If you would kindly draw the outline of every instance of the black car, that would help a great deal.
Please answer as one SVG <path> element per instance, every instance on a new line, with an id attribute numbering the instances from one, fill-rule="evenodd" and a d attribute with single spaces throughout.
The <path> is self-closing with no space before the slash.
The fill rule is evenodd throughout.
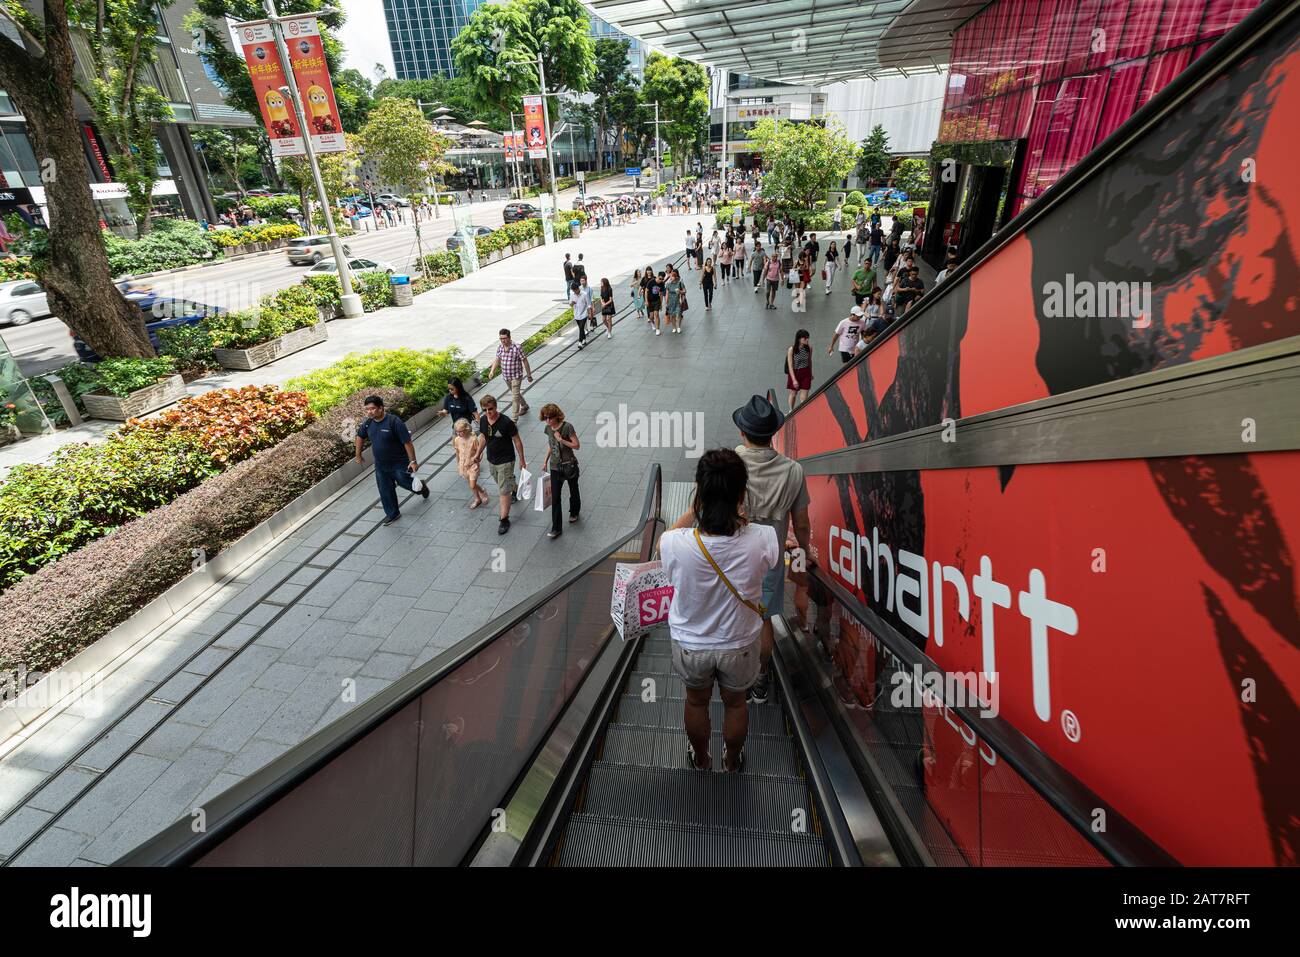
<path id="1" fill-rule="evenodd" d="M 146 328 L 155 351 L 161 348 L 157 330 L 177 326 L 194 324 L 206 317 L 223 313 L 224 309 L 184 299 L 162 296 L 147 295 L 142 297 L 129 297 L 128 301 L 135 302 L 146 315 Z M 73 339 L 74 348 L 82 362 L 93 363 L 99 361 L 99 356 L 70 330 L 69 334 Z"/>
<path id="2" fill-rule="evenodd" d="M 541 219 L 541 210 L 526 202 L 510 202 L 503 208 L 503 223 L 509 223 L 532 219 Z"/>
<path id="3" fill-rule="evenodd" d="M 446 239 L 446 245 L 449 250 L 454 250 L 460 248 L 463 244 L 463 240 L 460 233 L 454 233 Z M 483 226 L 474 226 L 470 228 L 475 237 L 490 235 L 493 231 L 491 228 Z"/>

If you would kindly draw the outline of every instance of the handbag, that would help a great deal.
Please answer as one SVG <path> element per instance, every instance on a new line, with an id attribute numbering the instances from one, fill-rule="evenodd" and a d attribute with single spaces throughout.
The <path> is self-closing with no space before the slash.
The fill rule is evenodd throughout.
<path id="1" fill-rule="evenodd" d="M 800 274 L 797 269 L 791 268 L 787 275 L 787 284 L 793 284 L 800 282 Z"/>
<path id="2" fill-rule="evenodd" d="M 741 596 L 708 551 L 703 542 L 698 527 L 694 531 L 695 538 L 700 549 L 719 577 L 736 599 L 762 618 L 767 614 L 766 606 L 760 601 L 752 601 Z"/>

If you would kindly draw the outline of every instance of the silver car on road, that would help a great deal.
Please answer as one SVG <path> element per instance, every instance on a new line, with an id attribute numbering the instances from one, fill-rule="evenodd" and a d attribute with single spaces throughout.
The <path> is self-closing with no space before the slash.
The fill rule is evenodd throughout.
<path id="1" fill-rule="evenodd" d="M 7 324 L 18 326 L 26 324 L 34 319 L 50 315 L 46 293 L 39 284 L 31 280 L 18 280 L 0 283 L 0 325 Z"/>

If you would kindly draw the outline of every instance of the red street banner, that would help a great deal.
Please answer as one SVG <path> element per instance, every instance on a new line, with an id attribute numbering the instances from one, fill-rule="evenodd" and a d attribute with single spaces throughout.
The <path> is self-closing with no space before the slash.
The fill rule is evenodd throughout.
<path id="1" fill-rule="evenodd" d="M 524 127 L 525 125 L 524 142 L 530 158 L 537 159 L 546 158 L 547 134 L 541 95 L 523 97 Z"/>
<path id="2" fill-rule="evenodd" d="M 319 153 L 346 151 L 346 144 L 316 16 L 307 16 L 282 21 L 285 41 L 291 65 L 302 102 L 303 113 L 314 150 Z"/>
<path id="3" fill-rule="evenodd" d="M 515 144 L 516 134 L 512 133 L 503 133 L 503 147 L 505 160 L 508 162 L 513 162 L 515 158 Z"/>
<path id="4" fill-rule="evenodd" d="M 265 20 L 238 24 L 236 28 L 248 68 L 255 95 L 258 101 L 274 157 L 301 156 L 306 152 L 292 107 L 280 90 L 286 82 L 270 25 Z"/>

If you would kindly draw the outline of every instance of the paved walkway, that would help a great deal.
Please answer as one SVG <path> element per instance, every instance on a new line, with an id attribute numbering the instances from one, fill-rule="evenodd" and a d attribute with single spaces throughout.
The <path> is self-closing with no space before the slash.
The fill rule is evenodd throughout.
<path id="1" fill-rule="evenodd" d="M 537 356 L 529 403 L 558 402 L 581 435 L 583 520 L 555 541 L 545 539 L 546 517 L 525 505 L 516 506 L 510 534 L 499 538 L 494 509 L 466 510 L 467 490 L 452 465 L 432 476 L 430 500 L 408 500 L 399 524 L 382 529 L 373 479 L 365 475 L 254 563 L 222 584 L 104 680 L 101 712 L 84 705 L 52 713 L 0 756 L 0 856 L 19 865 L 108 864 L 354 706 L 340 695 L 345 679 L 354 681 L 358 702 L 420 665 L 629 531 L 639 513 L 650 463 L 661 463 L 666 481 L 691 481 L 696 461 L 686 448 L 634 448 L 598 441 L 598 415 L 682 411 L 699 424 L 697 449 L 738 443 L 730 413 L 753 393 L 776 388 L 784 401 L 781 359 L 797 327 L 812 331 L 818 382 L 840 364 L 824 352 L 835 325 L 852 304 L 844 274 L 829 297 L 814 286 L 807 314 L 791 314 L 784 289 L 779 311 L 767 311 L 745 282 L 719 289 L 712 312 L 705 312 L 694 273 L 686 273 L 691 303 L 683 334 L 655 336 L 633 315 L 579 354 L 572 328 Z M 620 254 L 655 260 L 676 252 L 685 219 L 673 217 L 665 228 L 670 242 L 651 229 L 603 230 L 560 250 L 587 251 L 597 277 Z M 436 338 L 437 323 L 495 333 L 496 315 L 482 302 L 457 292 L 420 345 Z M 514 293 L 545 282 L 529 295 L 545 297 L 560 285 L 553 251 L 525 255 L 507 284 Z M 427 474 L 450 460 L 446 425 L 439 422 L 415 438 Z M 530 416 L 522 428 L 529 466 L 540 466 L 545 447 L 538 422 Z M 619 282 L 618 301 L 627 302 L 626 283 Z"/>
<path id="2" fill-rule="evenodd" d="M 330 321 L 327 341 L 251 372 L 218 372 L 188 384 L 190 394 L 249 384 L 284 384 L 292 377 L 329 365 L 351 352 L 398 347 L 442 349 L 455 344 L 471 357 L 496 344 L 499 328 L 511 328 L 520 341 L 552 319 L 561 303 L 563 254 L 583 255 L 594 286 L 603 275 L 612 278 L 626 274 L 681 244 L 677 237 L 684 234 L 688 216 L 645 217 L 635 224 L 587 230 L 578 238 L 531 249 L 416 297 L 410 307 L 391 307 L 356 318 Z M 0 480 L 17 463 L 47 461 L 57 449 L 73 443 L 99 441 L 118 424 L 89 419 L 81 425 L 0 448 Z"/>

